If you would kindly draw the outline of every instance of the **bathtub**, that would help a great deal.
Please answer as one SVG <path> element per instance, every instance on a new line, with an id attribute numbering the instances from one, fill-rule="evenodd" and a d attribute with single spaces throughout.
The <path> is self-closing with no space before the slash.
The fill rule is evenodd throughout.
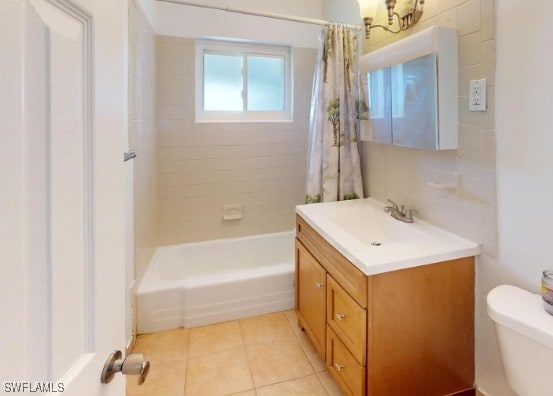
<path id="1" fill-rule="evenodd" d="M 137 290 L 137 333 L 148 333 L 184 327 L 193 327 L 283 310 L 290 309 L 294 306 L 294 231 L 160 247 L 157 249 L 147 270 Z"/>

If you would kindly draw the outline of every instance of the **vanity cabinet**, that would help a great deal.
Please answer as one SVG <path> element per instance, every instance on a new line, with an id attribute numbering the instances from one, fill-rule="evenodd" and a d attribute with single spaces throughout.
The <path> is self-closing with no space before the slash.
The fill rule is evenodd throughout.
<path id="1" fill-rule="evenodd" d="M 326 301 L 326 271 L 301 243 L 296 245 L 296 272 L 298 279 L 301 279 L 303 287 L 297 291 L 297 310 L 301 312 L 303 327 L 309 336 L 320 355 L 324 357 L 325 345 L 326 323 L 325 317 Z"/>
<path id="2" fill-rule="evenodd" d="M 327 367 L 346 395 L 394 396 L 417 395 L 431 396 L 452 395 L 474 395 L 474 257 L 469 257 L 367 276 L 339 252 L 298 215 L 296 225 L 296 310 L 299 328 L 303 328 L 326 363 Z"/>

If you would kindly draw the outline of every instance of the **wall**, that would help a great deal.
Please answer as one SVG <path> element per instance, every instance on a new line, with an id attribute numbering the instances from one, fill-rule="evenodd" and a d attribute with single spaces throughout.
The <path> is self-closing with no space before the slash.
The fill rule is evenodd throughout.
<path id="1" fill-rule="evenodd" d="M 538 292 L 542 271 L 553 267 L 553 258 L 550 238 L 553 233 L 553 207 L 550 203 L 553 192 L 553 158 L 551 154 L 553 139 L 550 128 L 553 123 L 553 113 L 550 108 L 550 93 L 553 88 L 553 80 L 549 72 L 553 67 L 553 54 L 549 50 L 553 44 L 553 28 L 544 20 L 553 9 L 553 3 L 542 0 L 538 14 L 527 9 L 527 2 L 517 0 L 505 5 L 498 5 L 497 88 L 498 93 L 497 106 L 498 129 L 501 133 L 498 138 L 498 197 L 500 242 L 499 247 L 501 263 L 521 287 Z M 511 24 L 532 17 L 533 23 L 519 30 L 513 29 Z M 525 82 L 518 85 L 512 82 Z"/>
<path id="2" fill-rule="evenodd" d="M 205 35 L 210 36 L 235 38 L 291 44 L 298 47 L 318 47 L 318 36 L 319 26 L 302 23 L 292 22 L 209 9 L 165 3 L 155 2 L 154 9 L 154 25 L 156 32 L 160 35 L 183 37 L 195 37 Z M 287 0 L 273 1 L 241 0 L 227 1 L 205 0 L 200 3 L 250 10 L 319 19 L 321 18 L 321 0 Z"/>
<path id="3" fill-rule="evenodd" d="M 388 198 L 418 209 L 423 219 L 482 245 L 482 254 L 477 261 L 476 310 L 476 383 L 482 391 L 492 395 L 511 395 L 505 381 L 493 326 L 486 313 L 485 294 L 503 278 L 496 275 L 502 269 L 498 262 L 496 206 L 496 157 L 495 106 L 495 63 L 494 0 L 436 0 L 426 2 L 423 17 L 417 26 L 396 36 L 379 29 L 371 30 L 371 39 L 366 41 L 365 52 L 369 52 L 415 32 L 434 25 L 456 28 L 458 33 L 459 82 L 459 147 L 457 151 L 436 152 L 401 148 L 364 142 L 362 146 L 362 161 L 365 189 L 371 197 L 384 201 Z M 468 97 L 469 79 L 487 78 L 488 93 L 488 111 L 481 113 L 468 112 Z M 433 180 L 447 183 L 455 181 L 456 174 L 461 174 L 462 186 L 458 195 L 453 192 L 436 190 L 427 185 L 428 181 Z M 385 9 L 380 7 L 375 23 L 386 23 Z"/>
<path id="4" fill-rule="evenodd" d="M 157 173 L 155 115 L 156 40 L 153 29 L 137 4 L 131 0 L 129 4 L 129 148 L 136 151 L 137 157 L 128 164 L 133 166 L 134 180 L 133 195 L 134 217 L 134 273 L 127 274 L 127 280 L 134 275 L 136 281 L 129 294 L 133 305 L 135 288 L 139 283 L 156 248 L 157 210 Z M 127 341 L 129 334 L 129 329 L 134 330 L 134 324 L 127 321 Z"/>
<path id="5" fill-rule="evenodd" d="M 316 53 L 315 49 L 295 48 L 293 53 L 294 63 L 294 121 L 274 123 L 195 123 L 194 97 L 195 93 L 195 54 L 194 39 L 160 36 L 158 40 L 158 88 L 157 95 L 159 179 L 159 243 L 162 245 L 289 230 L 294 228 L 294 206 L 304 202 L 310 97 Z M 224 222 L 222 218 L 222 204 L 243 204 L 244 219 Z"/>
<path id="6" fill-rule="evenodd" d="M 158 241 L 161 245 L 294 229 L 294 205 L 304 202 L 305 178 L 309 110 L 316 51 L 320 26 L 165 3 L 148 0 L 136 0 L 141 3 L 158 35 L 158 72 L 157 119 L 159 174 Z M 193 39 L 198 36 L 227 37 L 266 42 L 290 44 L 294 47 L 294 123 L 234 123 L 194 124 L 194 54 Z M 322 17 L 321 0 L 265 2 L 253 0 L 206 0 L 201 3 L 318 19 Z M 233 222 L 222 222 L 222 205 L 239 203 L 244 205 L 244 219 Z"/>
<path id="7" fill-rule="evenodd" d="M 357 0 L 321 0 L 322 8 L 322 18 L 326 20 L 349 24 L 361 24 L 362 20 L 360 16 L 360 8 Z"/>

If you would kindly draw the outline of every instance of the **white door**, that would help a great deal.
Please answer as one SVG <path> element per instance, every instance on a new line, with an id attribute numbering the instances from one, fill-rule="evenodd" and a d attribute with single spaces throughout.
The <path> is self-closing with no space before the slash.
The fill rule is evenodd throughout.
<path id="1" fill-rule="evenodd" d="M 0 333 L 0 393 L 49 387 L 66 395 L 124 395 L 124 380 L 119 373 L 111 384 L 100 384 L 100 375 L 104 362 L 111 351 L 124 348 L 124 171 L 122 157 L 127 125 L 126 66 L 127 36 L 127 2 L 123 0 L 0 0 Z"/>

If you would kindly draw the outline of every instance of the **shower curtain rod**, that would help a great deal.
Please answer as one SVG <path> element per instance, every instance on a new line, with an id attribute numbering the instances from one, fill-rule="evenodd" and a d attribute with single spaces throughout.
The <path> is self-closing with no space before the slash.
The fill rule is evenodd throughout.
<path id="1" fill-rule="evenodd" d="M 300 17 L 272 13 L 259 11 L 255 11 L 230 7 L 228 6 L 220 6 L 201 4 L 196 2 L 184 0 L 157 0 L 155 1 L 166 3 L 171 3 L 180 5 L 184 5 L 196 7 L 220 10 L 230 12 L 264 17 L 291 21 L 310 24 L 321 25 L 325 25 L 332 22 L 323 20 Z M 353 30 L 361 30 L 362 26 L 358 25 L 345 24 L 346 27 Z"/>

